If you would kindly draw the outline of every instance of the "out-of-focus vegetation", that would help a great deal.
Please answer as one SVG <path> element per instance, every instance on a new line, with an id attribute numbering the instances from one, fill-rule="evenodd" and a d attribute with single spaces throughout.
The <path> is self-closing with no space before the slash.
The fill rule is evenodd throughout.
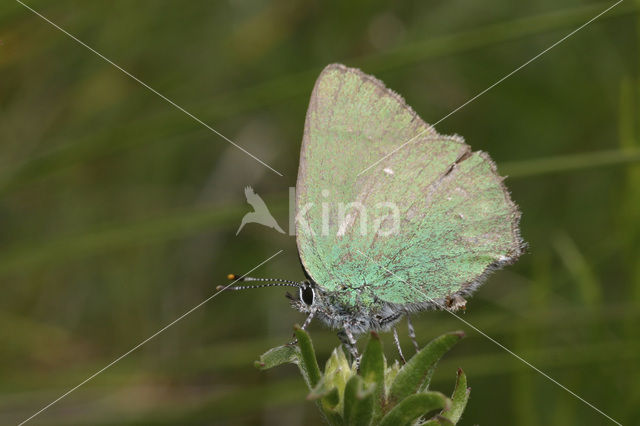
<path id="1" fill-rule="evenodd" d="M 304 116 L 315 76 L 330 61 L 360 67 L 400 93 L 426 121 L 433 123 L 613 3 L 598 1 L 375 1 L 121 1 L 98 2 L 30 0 L 28 4 L 284 174 L 277 176 L 20 5 L 9 0 L 0 4 L 0 424 L 14 424 L 26 418 L 215 292 L 228 272 L 244 273 L 282 248 L 285 252 L 255 272 L 259 275 L 302 279 L 293 238 L 252 224 L 235 237 L 236 228 L 247 210 L 242 188 L 251 184 L 265 200 L 282 226 L 287 226 L 288 188 L 295 183 Z M 639 2 L 628 0 L 437 126 L 439 132 L 462 134 L 473 148 L 488 151 L 497 162 L 523 212 L 522 229 L 530 250 L 517 264 L 493 276 L 469 302 L 465 318 L 623 424 L 640 424 L 640 137 Z M 314 406 L 304 400 L 306 390 L 294 367 L 258 373 L 252 366 L 257 355 L 290 339 L 291 324 L 304 319 L 289 308 L 281 289 L 265 289 L 242 293 L 223 293 L 34 419 L 32 424 L 323 424 Z M 495 424 L 498 411 L 504 424 L 535 425 L 606 424 L 606 419 L 446 313 L 422 313 L 414 321 L 421 344 L 449 330 L 463 328 L 469 336 L 444 359 L 432 380 L 436 389 L 452 383 L 456 367 L 463 367 L 474 389 L 460 424 Z M 321 364 L 338 340 L 315 322 L 311 328 Z M 394 356 L 390 336 L 383 335 L 388 359 Z"/>

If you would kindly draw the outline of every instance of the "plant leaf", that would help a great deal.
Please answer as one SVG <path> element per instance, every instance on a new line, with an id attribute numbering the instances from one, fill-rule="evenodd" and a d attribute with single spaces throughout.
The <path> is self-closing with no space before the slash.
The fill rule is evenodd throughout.
<path id="1" fill-rule="evenodd" d="M 377 333 L 371 331 L 371 336 L 363 353 L 360 364 L 360 373 L 366 385 L 375 384 L 375 390 L 373 398 L 375 402 L 373 408 L 374 412 L 373 414 L 374 420 L 379 418 L 384 404 L 385 388 L 385 361 L 381 342 Z"/>
<path id="2" fill-rule="evenodd" d="M 300 359 L 300 368 L 307 383 L 310 389 L 312 389 L 317 385 L 320 380 L 321 375 L 310 336 L 302 329 L 298 325 L 294 326 L 294 331 L 297 339 L 300 352 L 299 361 Z"/>
<path id="3" fill-rule="evenodd" d="M 259 360 L 255 361 L 254 364 L 258 369 L 265 370 L 287 363 L 298 363 L 299 350 L 296 346 L 290 345 L 283 345 L 271 349 L 261 355 Z"/>
<path id="4" fill-rule="evenodd" d="M 454 426 L 455 424 L 448 419 L 440 415 L 437 416 L 424 423 L 422 426 Z"/>
<path id="5" fill-rule="evenodd" d="M 444 394 L 437 392 L 426 392 L 417 394 L 410 395 L 398 403 L 381 421 L 379 426 L 392 426 L 409 425 L 414 421 L 433 410 L 440 409 L 448 409 L 452 403 Z"/>
<path id="6" fill-rule="evenodd" d="M 376 388 L 376 384 L 372 383 L 367 386 L 365 382 L 360 376 L 355 375 L 350 378 L 345 387 L 344 396 L 344 400 L 343 417 L 345 425 L 354 426 L 368 426 L 372 423 L 375 404 Z"/>
<path id="7" fill-rule="evenodd" d="M 410 395 L 420 391 L 422 385 L 429 374 L 429 370 L 434 367 L 441 357 L 449 350 L 465 335 L 460 331 L 442 335 L 429 342 L 421 351 L 416 354 L 401 368 L 392 384 L 388 400 L 392 406 Z"/>
<path id="8" fill-rule="evenodd" d="M 340 402 L 340 398 L 338 389 L 334 386 L 321 400 L 322 405 L 326 409 L 333 410 L 337 407 Z"/>
<path id="9" fill-rule="evenodd" d="M 456 386 L 452 395 L 452 403 L 451 408 L 441 413 L 441 416 L 449 420 L 455 425 L 460 419 L 465 409 L 470 393 L 470 388 L 467 388 L 467 381 L 466 376 L 462 369 L 458 369 L 457 376 Z"/>
<path id="10" fill-rule="evenodd" d="M 317 384 L 307 396 L 307 400 L 314 401 L 330 425 L 343 425 L 342 418 L 339 408 L 340 400 L 340 394 L 338 389 L 326 375 L 323 375 Z"/>
<path id="11" fill-rule="evenodd" d="M 398 360 L 395 360 L 393 364 L 385 369 L 385 393 L 388 393 L 390 389 L 392 384 L 396 377 L 401 367 L 400 366 Z M 387 398 L 387 395 L 384 396 Z"/>
<path id="12" fill-rule="evenodd" d="M 310 392 L 307 397 L 307 400 L 314 401 L 322 398 L 326 396 L 336 388 L 335 386 L 330 383 L 327 383 L 326 376 L 322 376 L 317 384 Z"/>
<path id="13" fill-rule="evenodd" d="M 428 390 L 430 385 L 431 380 L 436 368 L 437 360 L 436 363 L 431 366 L 427 371 L 425 375 L 424 380 L 420 386 L 418 392 L 424 392 Z"/>
<path id="14" fill-rule="evenodd" d="M 382 345 L 379 337 L 376 332 L 371 332 L 371 337 L 363 353 L 360 363 L 360 374 L 365 382 L 374 383 L 380 383 L 384 381 L 384 356 L 382 350 Z"/>
<path id="15" fill-rule="evenodd" d="M 327 379 L 327 376 L 322 376 L 318 384 L 311 391 L 307 396 L 307 400 L 314 401 L 320 399 L 323 409 L 334 411 L 340 402 L 340 394 L 338 388 Z"/>
<path id="16" fill-rule="evenodd" d="M 337 346 L 333 351 L 326 363 L 323 376 L 326 382 L 331 384 L 336 387 L 342 392 L 349 378 L 357 373 L 356 369 L 348 361 L 341 346 Z"/>

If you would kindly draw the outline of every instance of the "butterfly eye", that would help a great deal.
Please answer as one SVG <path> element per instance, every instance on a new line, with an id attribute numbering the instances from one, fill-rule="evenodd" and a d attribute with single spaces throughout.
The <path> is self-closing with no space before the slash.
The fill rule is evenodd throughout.
<path id="1" fill-rule="evenodd" d="M 311 286 L 310 285 L 306 285 L 302 287 L 300 287 L 299 292 L 300 300 L 304 302 L 307 305 L 311 306 L 313 303 L 314 296 L 314 292 Z"/>

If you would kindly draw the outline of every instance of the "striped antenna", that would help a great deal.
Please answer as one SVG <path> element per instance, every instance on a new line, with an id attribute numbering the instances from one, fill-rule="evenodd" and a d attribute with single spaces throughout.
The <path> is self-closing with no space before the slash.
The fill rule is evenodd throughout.
<path id="1" fill-rule="evenodd" d="M 280 286 L 281 287 L 293 287 L 300 288 L 302 287 L 302 283 L 290 280 L 282 279 L 257 278 L 249 277 L 242 277 L 235 274 L 228 274 L 227 277 L 230 280 L 234 281 L 249 282 L 264 282 L 265 284 L 246 286 L 218 286 L 215 288 L 219 291 L 223 289 L 232 290 L 240 290 Z"/>

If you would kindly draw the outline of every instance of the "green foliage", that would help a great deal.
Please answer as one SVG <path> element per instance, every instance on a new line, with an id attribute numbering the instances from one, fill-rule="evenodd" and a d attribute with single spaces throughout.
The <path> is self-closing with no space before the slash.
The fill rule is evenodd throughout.
<path id="1" fill-rule="evenodd" d="M 254 273 L 259 276 L 303 279 L 294 239 L 254 224 L 235 236 L 241 217 L 250 210 L 243 193 L 244 185 L 253 185 L 282 227 L 286 226 L 289 187 L 295 183 L 305 111 L 314 80 L 324 65 L 338 60 L 378 76 L 405 97 L 426 122 L 433 123 L 613 3 L 609 2 L 450 2 L 267 2 L 243 1 L 221 2 L 84 2 L 32 0 L 26 3 L 286 175 L 278 177 L 16 3 L 4 1 L 0 7 L 0 91 L 2 99 L 0 158 L 0 387 L 0 425 L 20 422 L 213 293 L 228 272 L 244 273 L 281 248 L 286 252 Z M 640 132 L 639 1 L 625 1 L 493 89 L 435 126 L 438 132 L 459 134 L 495 159 L 523 213 L 522 232 L 531 247 L 518 263 L 493 276 L 469 302 L 466 319 L 625 425 L 640 424 L 640 374 Z M 279 345 L 290 324 L 304 319 L 288 307 L 281 290 L 269 289 L 221 295 L 35 418 L 37 424 L 215 424 L 253 425 L 279 412 L 308 426 L 326 424 L 304 396 L 308 386 L 296 374 L 270 374 L 258 381 L 246 368 L 266 349 Z M 449 395 L 458 365 L 473 377 L 474 398 L 460 423 L 563 426 L 607 424 L 598 414 L 476 334 L 440 362 L 429 387 Z M 429 312 L 414 318 L 417 336 L 437 336 L 460 327 L 459 320 L 444 312 Z M 312 334 L 321 371 L 335 344 L 335 334 L 319 327 Z M 390 359 L 385 372 L 385 389 L 389 389 L 402 365 L 392 362 L 392 338 L 382 337 Z M 371 45 L 372 35 L 388 43 Z M 449 424 L 441 416 L 429 424 Z M 295 346 L 278 353 L 288 357 Z"/>
<path id="2" fill-rule="evenodd" d="M 399 401 L 412 394 L 428 388 L 433 369 L 440 358 L 464 336 L 463 332 L 457 332 L 443 335 L 433 340 L 412 358 L 407 363 L 398 373 L 391 387 L 389 398 L 393 401 Z"/>
<path id="3" fill-rule="evenodd" d="M 297 326 L 295 328 L 295 334 L 298 341 L 300 365 L 304 376 L 308 386 L 312 388 L 316 386 L 320 380 L 320 371 L 312 344 L 309 335 L 303 330 Z"/>
<path id="4" fill-rule="evenodd" d="M 466 406 L 470 392 L 470 388 L 467 387 L 467 379 L 462 369 L 458 369 L 456 386 L 452 396 L 452 405 L 442 416 L 454 424 L 458 422 L 462 415 Z"/>
<path id="5" fill-rule="evenodd" d="M 292 363 L 297 365 L 310 390 L 307 399 L 315 401 L 329 424 L 350 426 L 427 424 L 432 425 L 454 425 L 459 421 L 468 401 L 470 391 L 464 372 L 459 368 L 455 389 L 450 399 L 441 393 L 428 390 L 430 379 L 438 360 L 465 335 L 461 332 L 447 333 L 433 340 L 410 359 L 404 366 L 400 367 L 397 361 L 388 368 L 379 336 L 373 331 L 358 365 L 348 360 L 341 346 L 335 348 L 325 366 L 324 373 L 320 373 L 312 344 L 308 333 L 296 326 L 295 332 L 299 345 L 287 345 L 274 348 L 263 354 L 255 364 L 259 368 L 264 370 L 283 364 Z"/>
<path id="6" fill-rule="evenodd" d="M 370 424 L 376 415 L 379 404 L 377 404 L 377 383 L 372 383 L 367 387 L 365 387 L 365 381 L 358 375 L 353 375 L 349 380 L 345 388 L 343 415 L 342 417 L 344 424 L 355 425 L 361 425 L 365 426 Z"/>
<path id="7" fill-rule="evenodd" d="M 399 402 L 389 413 L 385 415 L 380 423 L 381 426 L 408 425 L 417 420 L 427 413 L 437 409 L 444 411 L 448 410 L 451 404 L 450 400 L 441 393 L 428 391 L 428 392 L 412 394 Z"/>

